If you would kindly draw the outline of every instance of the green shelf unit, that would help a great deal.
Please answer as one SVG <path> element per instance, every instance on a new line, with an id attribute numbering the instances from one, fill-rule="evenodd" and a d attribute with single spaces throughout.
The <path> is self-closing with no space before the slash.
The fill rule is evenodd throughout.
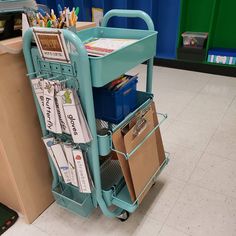
<path id="1" fill-rule="evenodd" d="M 182 33 L 187 31 L 194 32 L 208 32 L 208 40 L 204 51 L 205 55 L 204 57 L 205 59 L 207 54 L 209 43 L 209 39 L 211 36 L 212 26 L 212 22 L 214 18 L 215 9 L 217 0 L 182 0 L 181 3 L 181 9 L 180 22 L 179 29 L 178 44 L 178 48 L 182 47 L 183 40 L 181 34 L 182 36 Z"/>
<path id="2" fill-rule="evenodd" d="M 216 0 L 216 6 L 215 10 L 214 19 L 212 22 L 212 29 L 211 36 L 209 42 L 209 48 L 232 48 L 236 49 L 236 28 L 235 19 L 236 1 L 234 0 Z"/>
<path id="3" fill-rule="evenodd" d="M 191 0 L 181 0 L 181 12 L 179 30 L 177 52 L 181 51 L 183 40 L 181 34 L 186 31 L 197 32 L 208 32 L 208 39 L 203 51 L 202 50 L 203 60 L 199 60 L 198 62 L 210 65 L 218 65 L 224 67 L 236 67 L 235 65 L 224 65 L 213 63 L 207 62 L 208 49 L 217 48 L 236 49 L 236 35 L 235 18 L 236 0 L 197 0 L 199 1 Z M 177 60 L 191 61 L 187 59 L 182 59 L 181 60 L 179 56 Z"/>

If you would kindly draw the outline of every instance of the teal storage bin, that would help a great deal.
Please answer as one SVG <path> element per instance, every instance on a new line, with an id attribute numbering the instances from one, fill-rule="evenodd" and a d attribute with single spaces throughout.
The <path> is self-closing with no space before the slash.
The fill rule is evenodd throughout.
<path id="1" fill-rule="evenodd" d="M 94 208 L 91 197 L 91 194 L 83 193 L 80 192 L 79 189 L 71 185 L 60 182 L 52 191 L 52 192 L 57 203 L 61 206 L 66 209 L 68 209 L 72 212 L 80 215 L 86 217 L 90 215 Z"/>
<path id="2" fill-rule="evenodd" d="M 114 38 L 133 39 L 137 39 L 138 41 L 128 46 L 124 47 L 109 54 L 105 56 L 99 57 L 89 57 L 90 62 L 90 66 L 92 77 L 92 85 L 95 87 L 101 87 L 105 85 L 121 75 L 125 72 L 128 71 L 140 63 L 144 62 L 150 58 L 154 57 L 156 50 L 156 44 L 157 32 L 150 30 L 134 30 L 113 28 L 99 27 L 84 30 L 77 32 L 77 36 L 85 43 L 89 41 L 94 38 Z"/>

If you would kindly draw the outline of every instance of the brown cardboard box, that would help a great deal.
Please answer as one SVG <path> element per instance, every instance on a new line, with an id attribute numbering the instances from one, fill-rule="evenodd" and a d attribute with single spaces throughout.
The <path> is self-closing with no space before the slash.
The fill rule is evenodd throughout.
<path id="1" fill-rule="evenodd" d="M 121 154 L 117 154 L 122 170 L 132 201 L 135 201 L 139 196 L 138 202 L 141 203 L 143 199 L 152 185 L 152 182 L 147 186 L 152 177 L 158 169 L 163 162 L 165 157 L 164 150 L 160 133 L 158 128 L 128 160 Z M 142 111 L 137 114 L 126 126 L 116 131 L 113 135 L 113 143 L 116 149 L 125 153 L 130 153 L 136 146 L 140 144 L 145 137 L 149 134 L 158 123 L 154 101 L 149 106 Z"/>

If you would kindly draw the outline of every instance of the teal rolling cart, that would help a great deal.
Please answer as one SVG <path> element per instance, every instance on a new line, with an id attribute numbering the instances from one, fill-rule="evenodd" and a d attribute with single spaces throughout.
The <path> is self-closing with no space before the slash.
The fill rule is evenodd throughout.
<path id="1" fill-rule="evenodd" d="M 37 47 L 32 46 L 32 28 L 25 33 L 23 49 L 28 72 L 29 80 L 38 77 L 55 77 L 59 80 L 65 80 L 67 86 L 76 88 L 81 100 L 82 106 L 85 114 L 93 137 L 92 141 L 83 147 L 87 152 L 88 163 L 94 184 L 94 188 L 91 194 L 87 194 L 79 192 L 78 188 L 63 182 L 58 175 L 49 155 L 49 159 L 53 175 L 52 191 L 58 204 L 71 211 L 83 216 L 88 216 L 98 205 L 106 217 L 116 217 L 122 220 L 127 220 L 129 214 L 135 211 L 138 207 L 138 197 L 136 201 L 132 202 L 119 165 L 116 161 L 106 161 L 101 165 L 99 159 L 113 150 L 119 152 L 113 149 L 111 139 L 112 133 L 125 124 L 134 116 L 136 112 L 144 108 L 153 101 L 152 87 L 153 58 L 156 51 L 156 45 L 157 33 L 154 29 L 153 23 L 150 17 L 145 13 L 141 11 L 121 10 L 112 10 L 105 15 L 102 23 L 102 27 L 93 28 L 74 33 L 68 30 L 62 30 L 65 40 L 74 45 L 75 50 L 70 55 L 71 64 L 68 64 L 46 61 L 41 58 Z M 138 104 L 137 108 L 118 124 L 113 124 L 95 119 L 95 115 L 93 97 L 93 87 L 101 87 L 115 79 L 139 64 L 147 60 L 147 71 L 146 92 L 138 91 Z M 128 46 L 102 57 L 89 57 L 83 43 L 92 38 L 124 38 L 137 39 L 138 41 Z M 144 20 L 148 26 L 148 30 L 135 30 L 112 28 L 106 27 L 108 21 L 112 16 L 125 17 L 138 17 Z M 121 153 L 128 160 L 136 151 L 140 146 L 144 144 L 166 118 L 164 114 L 162 120 L 131 153 Z M 50 134 L 46 129 L 43 116 L 40 109 L 38 102 L 34 93 L 34 97 L 42 130 L 43 136 Z M 161 167 L 156 171 L 143 191 L 144 192 L 149 184 L 155 181 L 157 176 L 168 161 L 167 157 Z M 97 133 L 98 127 L 105 127 L 111 130 L 109 134 L 102 135 Z M 110 206 L 115 206 L 111 212 Z"/>

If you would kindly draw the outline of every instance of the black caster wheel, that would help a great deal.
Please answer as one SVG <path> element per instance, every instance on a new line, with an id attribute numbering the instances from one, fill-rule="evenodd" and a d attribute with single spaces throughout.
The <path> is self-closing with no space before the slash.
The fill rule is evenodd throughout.
<path id="1" fill-rule="evenodd" d="M 156 181 L 154 182 L 153 183 L 151 187 L 152 188 L 156 185 Z"/>
<path id="2" fill-rule="evenodd" d="M 128 220 L 129 216 L 130 216 L 129 212 L 124 210 L 117 218 L 122 222 L 126 222 L 124 221 Z"/>

